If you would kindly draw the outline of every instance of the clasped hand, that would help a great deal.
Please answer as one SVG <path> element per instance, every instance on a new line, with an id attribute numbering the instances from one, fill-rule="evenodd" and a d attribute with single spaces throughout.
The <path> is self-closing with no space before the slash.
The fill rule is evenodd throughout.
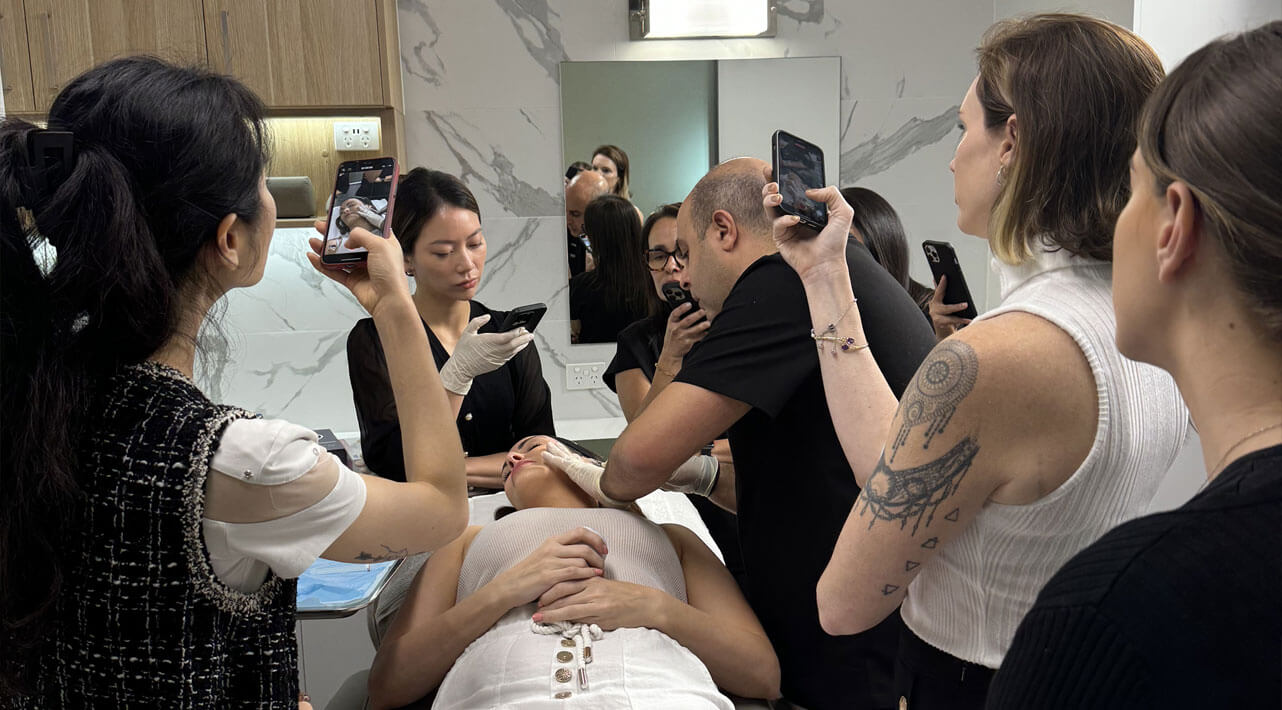
<path id="1" fill-rule="evenodd" d="M 535 622 L 546 623 L 569 622 L 595 624 L 607 631 L 622 628 L 656 627 L 658 590 L 637 584 L 596 577 L 558 583 L 539 598 L 539 611 L 532 617 Z"/>
<path id="2" fill-rule="evenodd" d="M 559 584 L 577 582 L 597 577 L 604 573 L 605 557 L 608 551 L 605 542 L 599 534 L 585 527 L 580 527 L 560 535 L 549 538 L 522 560 L 496 577 L 494 581 L 504 593 L 510 606 L 515 607 L 537 600 Z"/>

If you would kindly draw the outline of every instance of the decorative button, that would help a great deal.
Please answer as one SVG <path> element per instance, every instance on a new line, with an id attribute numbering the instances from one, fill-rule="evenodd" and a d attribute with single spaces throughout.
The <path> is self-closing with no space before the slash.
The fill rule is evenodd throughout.
<path id="1" fill-rule="evenodd" d="M 561 651 L 556 654 L 557 661 L 563 663 L 567 663 L 573 660 L 573 654 L 568 651 Z"/>
<path id="2" fill-rule="evenodd" d="M 554 696 L 555 699 L 566 699 L 572 697 L 572 693 L 568 691 L 559 691 Z"/>
<path id="3" fill-rule="evenodd" d="M 245 469 L 242 474 L 243 478 L 248 479 L 253 478 L 253 472 L 249 469 Z"/>
<path id="4" fill-rule="evenodd" d="M 464 420 L 469 422 L 473 420 L 473 415 L 472 413 L 468 413 L 464 415 Z"/>
<path id="5" fill-rule="evenodd" d="M 562 683 L 568 683 L 572 678 L 572 674 L 570 670 L 565 668 L 560 668 L 555 672 L 554 676 L 557 682 Z"/>
<path id="6" fill-rule="evenodd" d="M 560 643 L 562 647 L 571 648 L 575 647 L 576 643 L 573 639 L 567 638 L 562 638 Z"/>

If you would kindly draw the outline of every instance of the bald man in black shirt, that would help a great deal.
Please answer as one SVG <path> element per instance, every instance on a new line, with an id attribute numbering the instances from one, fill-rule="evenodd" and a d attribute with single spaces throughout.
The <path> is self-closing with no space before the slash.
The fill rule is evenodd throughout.
<path id="1" fill-rule="evenodd" d="M 826 403 L 806 297 L 799 277 L 776 252 L 770 218 L 760 201 L 769 166 L 745 157 L 717 166 L 697 184 L 679 213 L 677 250 L 683 263 L 682 281 L 713 319 L 707 335 L 685 357 L 680 373 L 657 372 L 641 413 L 615 443 L 605 472 L 583 486 L 609 503 L 628 502 L 657 488 L 704 444 L 728 429 L 735 464 L 723 467 L 709 498 L 736 512 L 747 578 L 746 594 L 771 639 L 781 663 L 783 696 L 811 710 L 894 707 L 891 687 L 899 621 L 897 614 L 862 635 L 829 637 L 819 624 L 815 588 L 859 489 L 833 427 Z M 846 255 L 870 348 L 887 382 L 898 397 L 936 341 L 916 305 L 861 244 L 851 239 Z"/>

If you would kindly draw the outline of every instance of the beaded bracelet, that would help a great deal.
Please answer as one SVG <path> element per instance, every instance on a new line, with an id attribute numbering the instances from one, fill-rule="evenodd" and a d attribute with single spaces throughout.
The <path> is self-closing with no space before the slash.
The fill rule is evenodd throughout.
<path id="1" fill-rule="evenodd" d="M 869 343 L 857 344 L 854 338 L 838 336 L 836 327 L 850 312 L 858 302 L 856 297 L 838 319 L 827 326 L 823 333 L 818 333 L 812 328 L 810 333 L 812 340 L 816 341 L 817 345 L 822 349 L 822 343 L 827 342 L 833 343 L 833 352 L 842 351 L 859 351 L 869 347 Z"/>

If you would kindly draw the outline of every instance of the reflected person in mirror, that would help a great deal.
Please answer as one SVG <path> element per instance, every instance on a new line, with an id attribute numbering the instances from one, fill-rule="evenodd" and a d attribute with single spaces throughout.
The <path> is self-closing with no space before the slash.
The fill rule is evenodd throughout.
<path id="1" fill-rule="evenodd" d="M 615 342 L 618 333 L 632 323 L 655 312 L 659 305 L 644 264 L 637 256 L 644 251 L 640 235 L 641 222 L 633 205 L 621 197 L 608 194 L 595 199 L 585 208 L 584 227 L 597 259 L 596 269 L 574 277 L 570 282 L 570 311 L 572 343 Z"/>
<path id="2" fill-rule="evenodd" d="M 595 198 L 609 193 L 609 184 L 603 176 L 592 170 L 578 172 L 568 183 L 565 196 L 567 235 L 569 246 L 571 278 L 586 271 L 595 269 L 595 259 L 591 247 L 584 238 L 584 214 L 589 203 Z"/>

